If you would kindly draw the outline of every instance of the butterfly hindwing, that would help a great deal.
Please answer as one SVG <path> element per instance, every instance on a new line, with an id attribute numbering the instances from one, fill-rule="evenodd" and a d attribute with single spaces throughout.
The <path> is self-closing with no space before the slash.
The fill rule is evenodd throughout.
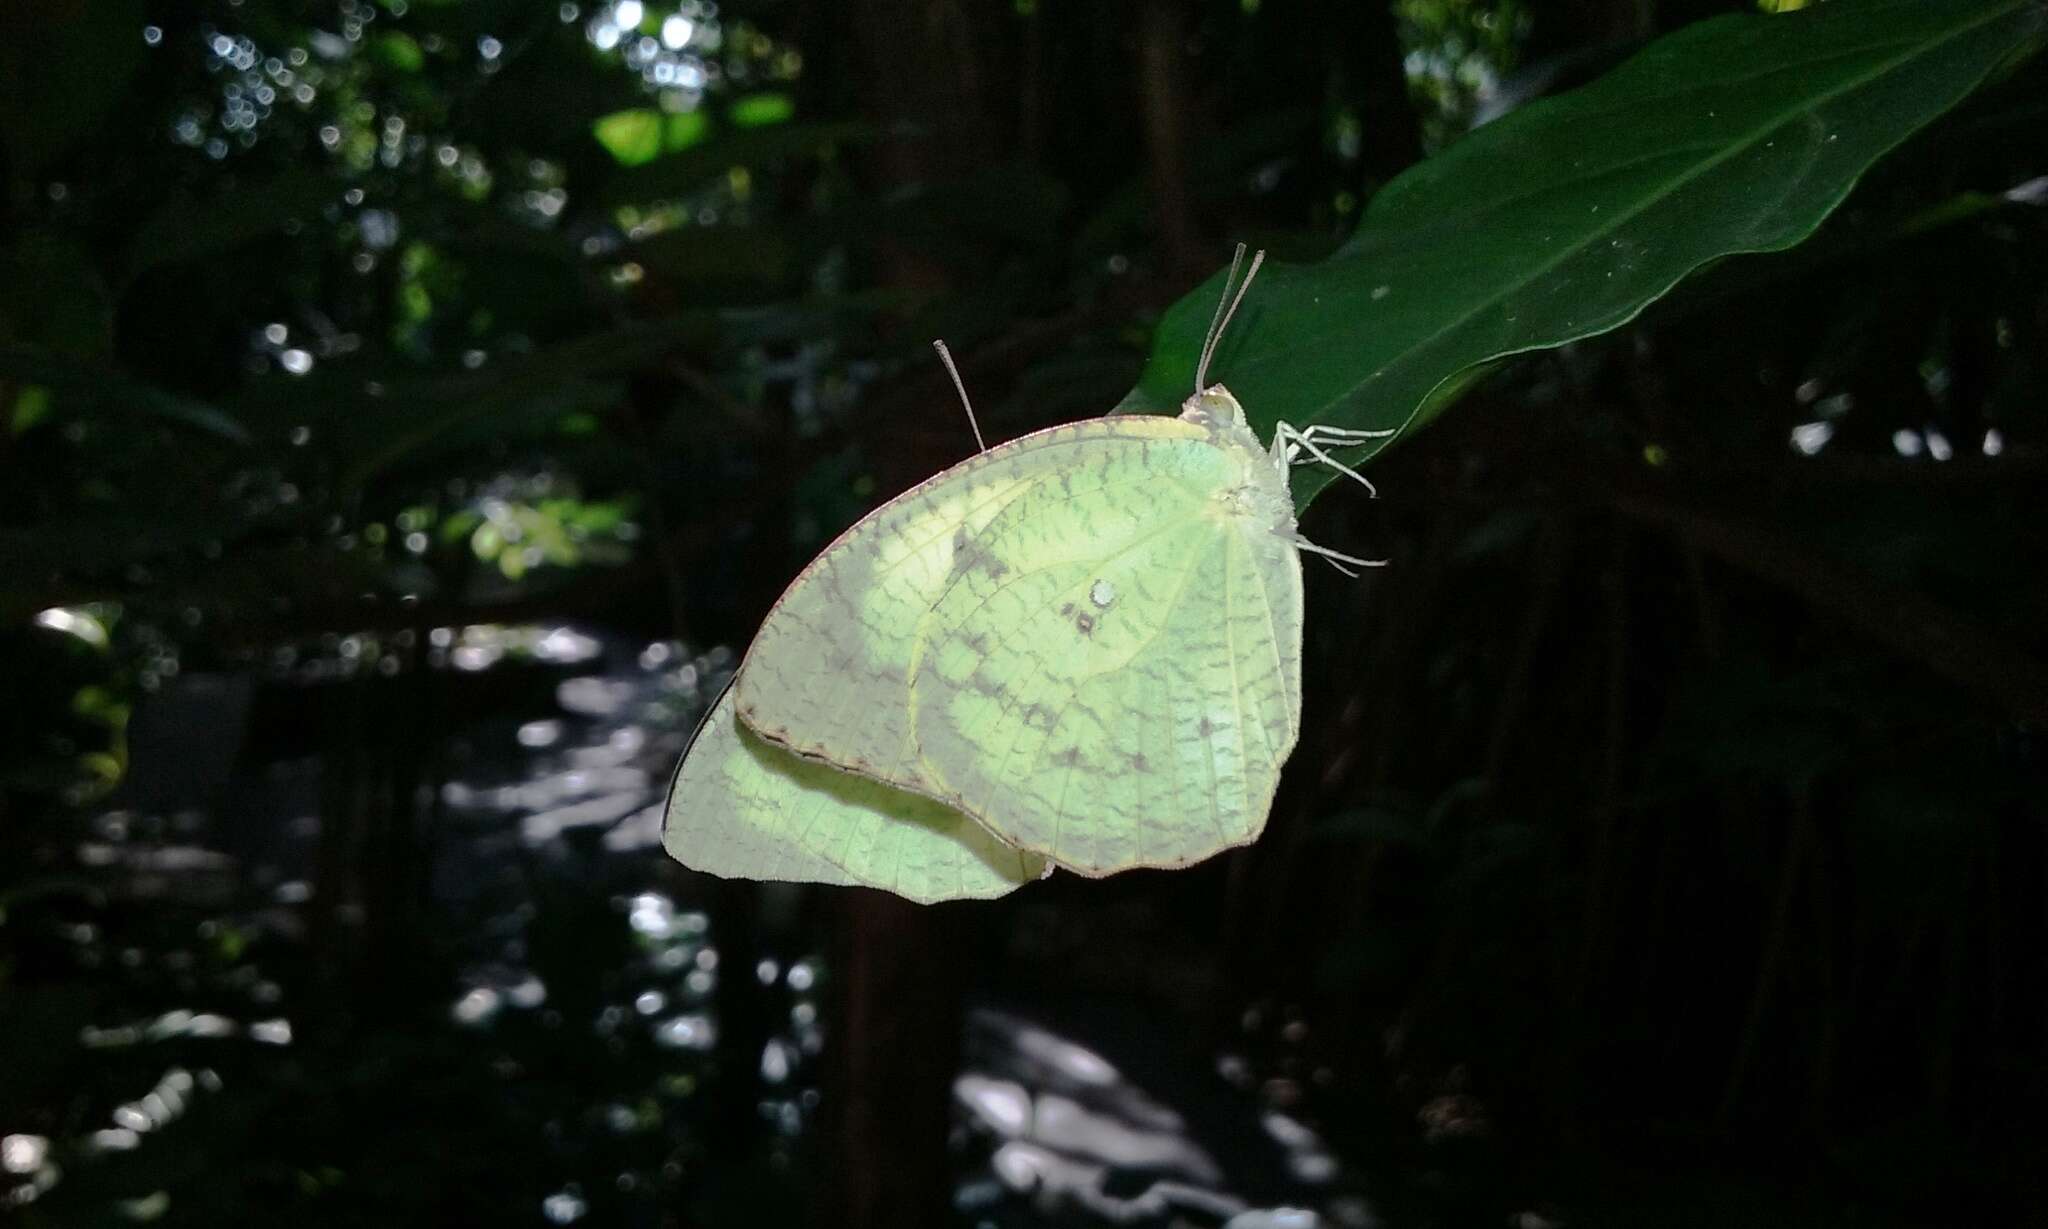
<path id="1" fill-rule="evenodd" d="M 1044 863 L 1001 842 L 962 815 L 931 800 L 797 756 L 753 735 L 735 718 L 735 695 L 729 687 L 707 716 L 679 768 L 668 798 L 663 837 L 666 851 L 691 868 L 719 876 L 879 887 L 920 902 L 998 896 L 1039 876 Z"/>

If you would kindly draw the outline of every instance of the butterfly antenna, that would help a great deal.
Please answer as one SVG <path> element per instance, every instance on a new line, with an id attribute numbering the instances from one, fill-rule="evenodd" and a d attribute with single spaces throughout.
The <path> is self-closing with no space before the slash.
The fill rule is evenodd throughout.
<path id="1" fill-rule="evenodd" d="M 1261 250 L 1255 252 L 1242 280 L 1238 285 L 1208 346 L 1198 372 L 1198 384 L 1205 375 L 1207 368 L 1222 338 L 1262 264 L 1265 253 Z"/>
<path id="2" fill-rule="evenodd" d="M 963 381 L 948 348 L 943 340 L 936 340 L 932 343 L 954 385 L 975 437 L 979 451 L 988 451 Z"/>
<path id="3" fill-rule="evenodd" d="M 1246 244 L 1238 243 L 1235 248 L 1232 262 L 1205 337 L 1199 360 L 1195 381 L 1195 393 L 1199 395 L 1204 389 L 1207 369 L 1220 335 L 1226 311 L 1239 268 L 1247 250 Z"/>

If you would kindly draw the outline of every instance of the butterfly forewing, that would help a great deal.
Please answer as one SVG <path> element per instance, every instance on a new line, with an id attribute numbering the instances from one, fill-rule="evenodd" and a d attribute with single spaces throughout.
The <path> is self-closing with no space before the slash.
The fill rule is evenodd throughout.
<path id="1" fill-rule="evenodd" d="M 934 793 L 909 742 L 909 669 L 919 625 L 955 573 L 957 553 L 1021 494 L 1043 487 L 1085 482 L 1104 456 L 1137 456 L 1156 443 L 1200 437 L 1201 429 L 1175 419 L 1119 416 L 1063 426 L 1025 436 L 964 461 L 882 506 L 835 541 L 797 577 L 771 611 L 751 647 L 737 681 L 739 718 L 756 732 L 794 751 L 914 791 Z"/>
<path id="2" fill-rule="evenodd" d="M 912 730 L 924 775 L 941 787 L 935 792 L 1005 839 L 1085 874 L 1184 864 L 1253 839 L 1261 828 L 1299 717 L 1300 568 L 1291 544 L 1232 515 L 1228 497 L 1265 458 L 1255 450 L 1220 445 L 1206 433 L 1107 460 L 1098 472 L 1019 494 L 955 555 L 954 574 L 923 623 L 912 674 Z"/>

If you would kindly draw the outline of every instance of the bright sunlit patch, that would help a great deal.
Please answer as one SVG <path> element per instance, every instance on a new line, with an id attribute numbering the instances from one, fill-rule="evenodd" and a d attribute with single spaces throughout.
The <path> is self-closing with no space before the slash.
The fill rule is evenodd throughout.
<path id="1" fill-rule="evenodd" d="M 483 670 L 496 663 L 503 655 L 503 649 L 493 645 L 463 645 L 455 649 L 449 658 L 458 671 L 475 672 Z"/>
<path id="2" fill-rule="evenodd" d="M 141 1029 L 134 1026 L 118 1026 L 110 1028 L 100 1028 L 87 1024 L 79 1031 L 79 1041 L 82 1046 L 89 1049 L 118 1048 L 136 1044 L 142 1040 L 143 1034 Z"/>
<path id="3" fill-rule="evenodd" d="M 1246 1212 L 1232 1218 L 1225 1229 L 1320 1229 L 1324 1222 L 1314 1210 L 1288 1207 L 1259 1209 Z M 1338 1223 L 1363 1223 L 1378 1224 L 1378 1219 L 1354 1221 L 1342 1221 Z"/>
<path id="4" fill-rule="evenodd" d="M 1294 1149 L 1316 1146 L 1318 1141 L 1314 1133 L 1299 1121 L 1278 1112 L 1269 1112 L 1261 1116 L 1261 1125 L 1274 1140 L 1285 1148 Z"/>
<path id="5" fill-rule="evenodd" d="M 1981 449 L 1983 456 L 1992 457 L 2000 455 L 2004 450 L 2004 441 L 2002 433 L 1996 427 L 1986 431 L 1982 440 Z"/>
<path id="6" fill-rule="evenodd" d="M 698 1014 L 677 1017 L 663 1023 L 654 1031 L 654 1041 L 665 1048 L 703 1051 L 712 1048 L 716 1040 L 716 1030 L 708 1016 Z"/>
<path id="7" fill-rule="evenodd" d="M 545 748 L 559 742 L 564 732 L 563 723 L 558 719 L 541 719 L 521 724 L 515 737 L 521 746 L 531 749 Z"/>
<path id="8" fill-rule="evenodd" d="M 1816 455 L 1831 439 L 1834 429 L 1831 423 L 1824 421 L 1813 421 L 1792 427 L 1790 445 L 1797 451 L 1806 456 Z"/>
<path id="9" fill-rule="evenodd" d="M 1940 431 L 1929 430 L 1924 437 L 1929 455 L 1937 462 L 1949 461 L 1953 455 L 1952 445 Z"/>
<path id="10" fill-rule="evenodd" d="M 1087 1156 L 1115 1166 L 1157 1169 L 1197 1183 L 1212 1184 L 1222 1180 L 1221 1166 L 1198 1144 L 1173 1128 L 1155 1129 L 1135 1121 L 1135 1116 L 1098 1112 L 1068 1097 L 1042 1091 L 1036 1098 L 1032 1138 L 1074 1156 Z"/>
<path id="11" fill-rule="evenodd" d="M 602 646 L 595 638 L 568 627 L 553 627 L 542 634 L 533 647 L 533 655 L 542 661 L 570 664 L 593 660 L 601 654 Z"/>
<path id="12" fill-rule="evenodd" d="M 996 1079 L 970 1072 L 960 1075 L 954 1082 L 954 1095 L 990 1129 L 1007 1137 L 1019 1137 L 1025 1134 L 1030 1121 L 1031 1095 L 1023 1086 L 1013 1081 Z"/>
<path id="13" fill-rule="evenodd" d="M 1119 1075 L 1115 1068 L 1093 1052 L 1039 1028 L 1026 1026 L 1017 1030 L 1013 1040 L 1019 1051 L 1052 1067 L 1080 1083 L 1096 1086 L 1108 1086 L 1117 1082 Z"/>
<path id="14" fill-rule="evenodd" d="M 0 1170 L 16 1174 L 26 1174 L 33 1173 L 42 1166 L 48 1154 L 49 1142 L 46 1137 L 26 1134 L 12 1134 L 0 1138 Z"/>
<path id="15" fill-rule="evenodd" d="M 2015 186 L 2004 193 L 2006 199 L 2015 203 L 2037 206 L 2048 203 L 2048 176 L 2037 176 Z"/>
<path id="16" fill-rule="evenodd" d="M 588 677 L 566 680 L 557 687 L 557 703 L 568 711 L 591 717 L 605 717 L 620 711 L 632 700 L 634 693 L 633 685 L 622 680 L 599 677 Z"/>
<path id="17" fill-rule="evenodd" d="M 588 1203 L 577 1190 L 565 1189 L 545 1197 L 542 1204 L 543 1215 L 549 1223 L 559 1225 L 571 1224 L 581 1219 L 588 1210 Z"/>
<path id="18" fill-rule="evenodd" d="M 1012 1141 L 999 1148 L 991 1159 L 992 1166 L 1000 1179 L 1013 1190 L 1022 1192 L 1033 1190 L 1047 1169 L 1058 1159 L 1041 1149 Z"/>
<path id="19" fill-rule="evenodd" d="M 290 1045 L 293 1039 L 292 1027 L 290 1021 L 284 1018 L 252 1022 L 249 1027 L 249 1036 L 254 1040 L 261 1043 L 280 1046 Z"/>
<path id="20" fill-rule="evenodd" d="M 497 1014 L 501 1005 L 500 997 L 496 991 L 486 987 L 479 987 L 470 990 L 458 999 L 451 1008 L 451 1016 L 459 1025 L 476 1026 L 486 1023 Z"/>
<path id="21" fill-rule="evenodd" d="M 673 901 L 663 894 L 650 892 L 635 895 L 629 904 L 628 921 L 633 930 L 651 938 L 667 938 L 673 933 L 675 920 Z"/>
<path id="22" fill-rule="evenodd" d="M 1297 1179 L 1310 1184 L 1323 1184 L 1335 1179 L 1338 1165 L 1333 1156 L 1326 1150 L 1317 1134 L 1299 1121 L 1278 1112 L 1269 1112 L 1261 1116 L 1261 1123 L 1269 1135 L 1286 1150 L 1288 1167 Z"/>
<path id="23" fill-rule="evenodd" d="M 105 626 L 88 611 L 78 608 L 54 607 L 38 613 L 33 620 L 36 626 L 66 634 L 98 648 L 107 648 L 109 640 Z"/>
<path id="24" fill-rule="evenodd" d="M 1894 432 L 1892 441 L 1895 452 L 1902 457 L 1918 457 L 1925 451 L 1924 443 L 1918 432 L 1903 428 Z"/>

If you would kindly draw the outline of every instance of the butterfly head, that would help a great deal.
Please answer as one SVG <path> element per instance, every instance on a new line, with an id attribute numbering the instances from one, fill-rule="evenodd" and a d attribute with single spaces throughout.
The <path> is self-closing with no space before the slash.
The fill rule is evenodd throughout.
<path id="1" fill-rule="evenodd" d="M 1239 401 L 1220 383 L 1188 398 L 1183 404 L 1181 420 L 1206 428 L 1215 444 L 1241 459 L 1243 480 L 1215 492 L 1212 514 L 1220 519 L 1245 521 L 1268 526 L 1285 536 L 1293 534 L 1294 521 L 1284 462 L 1274 464 L 1272 455 L 1260 445 Z"/>
<path id="2" fill-rule="evenodd" d="M 1248 423 L 1242 406 L 1224 385 L 1217 384 L 1195 394 L 1184 401 L 1181 418 L 1216 431 L 1233 429 L 1249 431 Z"/>

